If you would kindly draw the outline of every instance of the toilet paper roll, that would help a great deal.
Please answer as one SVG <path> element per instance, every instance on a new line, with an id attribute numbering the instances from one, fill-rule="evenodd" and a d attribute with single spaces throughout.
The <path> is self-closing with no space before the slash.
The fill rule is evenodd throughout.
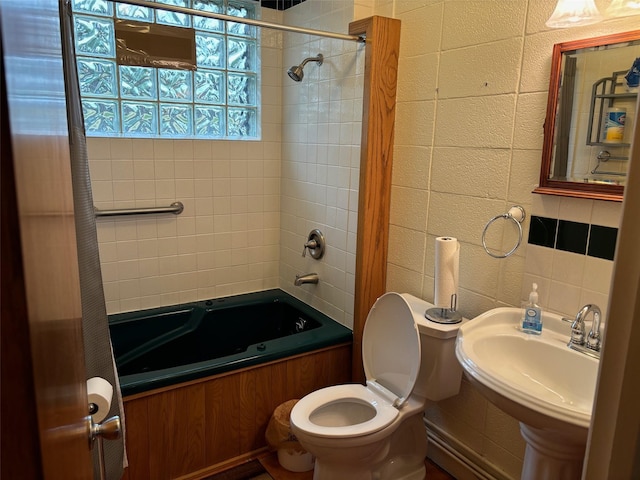
<path id="1" fill-rule="evenodd" d="M 455 294 L 457 299 L 458 289 L 458 278 L 460 245 L 456 238 L 450 237 L 437 237 L 435 243 L 434 304 L 436 307 L 447 308 L 451 306 L 452 300 L 451 296 Z"/>
<path id="2" fill-rule="evenodd" d="M 87 380 L 87 389 L 90 411 L 94 423 L 99 423 L 106 418 L 109 412 L 113 395 L 113 386 L 106 380 L 100 377 L 93 377 Z M 96 406 L 92 409 L 92 404 Z"/>

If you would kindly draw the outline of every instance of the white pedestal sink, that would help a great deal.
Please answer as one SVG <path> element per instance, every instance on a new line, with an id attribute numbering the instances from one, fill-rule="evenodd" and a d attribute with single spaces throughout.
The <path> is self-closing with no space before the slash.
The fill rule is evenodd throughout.
<path id="1" fill-rule="evenodd" d="M 456 355 L 470 381 L 494 404 L 520 422 L 521 433 L 527 444 L 521 479 L 580 479 L 597 380 L 598 360 L 567 347 L 571 326 L 558 315 L 543 312 L 543 331 L 541 335 L 527 334 L 519 330 L 523 310 L 516 308 L 499 308 L 488 311 L 465 324 L 459 330 L 456 345 Z"/>

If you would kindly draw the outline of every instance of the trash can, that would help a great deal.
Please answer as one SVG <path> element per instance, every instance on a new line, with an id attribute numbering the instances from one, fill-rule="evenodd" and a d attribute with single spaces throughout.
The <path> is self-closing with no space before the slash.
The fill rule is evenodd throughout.
<path id="1" fill-rule="evenodd" d="M 271 448 L 277 451 L 278 460 L 281 466 L 287 470 L 294 472 L 305 472 L 314 469 L 314 457 L 303 448 L 291 430 L 290 425 L 290 414 L 293 407 L 298 401 L 298 399 L 292 399 L 276 407 L 268 424 L 265 435 L 266 441 Z"/>

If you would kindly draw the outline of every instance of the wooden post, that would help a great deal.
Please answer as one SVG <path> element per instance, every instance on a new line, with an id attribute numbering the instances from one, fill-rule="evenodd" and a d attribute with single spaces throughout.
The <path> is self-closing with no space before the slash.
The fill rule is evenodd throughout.
<path id="1" fill-rule="evenodd" d="M 375 300 L 386 291 L 386 278 L 392 162 L 393 158 L 397 73 L 400 42 L 400 20 L 374 16 L 369 18 L 352 22 L 349 27 L 349 35 L 366 35 L 360 174 L 354 310 L 354 332 L 352 375 L 354 381 L 360 382 L 364 380 L 362 361 L 362 334 L 368 313 Z"/>

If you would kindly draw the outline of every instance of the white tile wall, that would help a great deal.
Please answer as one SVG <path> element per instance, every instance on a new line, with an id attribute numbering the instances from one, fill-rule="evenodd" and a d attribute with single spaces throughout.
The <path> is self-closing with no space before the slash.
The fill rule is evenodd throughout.
<path id="1" fill-rule="evenodd" d="M 429 300 L 433 299 L 434 237 L 446 234 L 461 240 L 460 309 L 470 317 L 497 306 L 518 305 L 527 297 L 533 281 L 538 282 L 543 307 L 567 314 L 576 312 L 579 305 L 592 301 L 606 307 L 612 262 L 535 246 L 527 246 L 528 220 L 524 224 L 524 244 L 510 257 L 501 261 L 487 256 L 481 245 L 481 231 L 488 220 L 516 203 L 525 207 L 527 214 L 618 227 L 621 204 L 535 195 L 531 192 L 538 182 L 552 47 L 554 43 L 638 28 L 636 19 L 608 20 L 600 25 L 555 31 L 543 26 L 555 6 L 555 0 L 463 1 L 394 0 L 390 6 L 389 1 L 375 0 L 375 13 L 395 16 L 402 21 L 398 87 L 387 289 L 411 292 Z M 496 409 L 464 381 L 460 395 L 429 407 L 427 417 L 472 448 L 512 478 L 519 478 L 524 449 L 516 421 Z M 497 222 L 488 232 L 488 245 L 506 251 L 514 244 L 514 228 Z"/>
<path id="2" fill-rule="evenodd" d="M 262 140 L 249 142 L 88 138 L 88 145 L 94 202 L 98 208 L 118 208 L 168 205 L 177 200 L 183 202 L 185 209 L 180 216 L 168 215 L 141 217 L 99 218 L 97 222 L 105 295 L 109 314 L 273 288 L 279 286 L 280 216 L 282 65 L 282 34 L 277 31 L 262 29 Z M 274 22 L 281 21 L 282 12 L 263 8 L 262 19 Z"/>
<path id="3" fill-rule="evenodd" d="M 284 65 L 298 65 L 304 58 L 321 53 L 325 56 L 322 67 L 311 61 L 305 66 L 303 82 L 296 83 L 289 79 L 283 70 L 283 117 L 280 276 L 280 287 L 351 328 L 353 324 L 353 301 L 355 277 L 355 241 L 357 229 L 357 205 L 359 176 L 364 48 L 358 44 L 297 34 L 287 34 L 284 38 Z M 329 2 L 321 0 L 309 0 L 285 11 L 284 23 L 336 32 L 348 32 L 348 22 L 353 21 L 354 5 L 352 0 Z M 320 261 L 301 255 L 308 233 L 318 227 L 325 236 L 327 244 L 325 256 Z M 316 285 L 293 286 L 295 274 L 317 272 L 321 281 Z M 361 13 L 370 14 L 370 5 L 360 4 L 354 9 Z"/>

